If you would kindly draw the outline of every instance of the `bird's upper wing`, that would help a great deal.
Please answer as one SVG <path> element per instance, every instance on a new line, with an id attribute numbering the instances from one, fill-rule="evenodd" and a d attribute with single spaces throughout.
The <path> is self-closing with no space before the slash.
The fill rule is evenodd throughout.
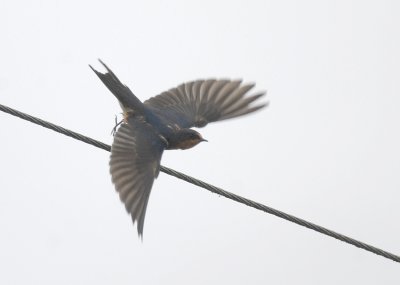
<path id="1" fill-rule="evenodd" d="M 153 130 L 151 126 L 135 118 L 130 118 L 128 124 L 124 123 L 120 126 L 114 137 L 114 141 L 111 148 L 110 169 L 112 180 L 119 195 L 121 200 L 125 205 L 127 212 L 131 214 L 133 223 L 137 222 L 138 235 L 142 237 L 146 209 L 154 179 L 158 176 L 161 157 L 165 146 Z"/>
<path id="2" fill-rule="evenodd" d="M 250 113 L 260 109 L 267 105 L 267 103 L 263 103 L 256 105 L 250 105 L 255 101 L 264 95 L 264 92 L 257 93 L 246 97 L 246 94 L 250 89 L 254 87 L 254 84 L 241 85 L 241 81 L 221 80 L 209 79 L 211 80 L 201 80 L 184 83 L 175 88 L 169 90 L 147 100 L 144 103 L 148 108 L 170 123 L 175 124 L 182 128 L 199 127 L 203 127 L 209 123 L 236 117 Z"/>

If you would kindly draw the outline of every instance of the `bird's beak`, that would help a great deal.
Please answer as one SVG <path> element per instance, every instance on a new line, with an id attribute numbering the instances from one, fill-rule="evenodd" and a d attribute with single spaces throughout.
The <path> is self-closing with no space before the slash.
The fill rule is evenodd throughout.
<path id="1" fill-rule="evenodd" d="M 199 141 L 202 142 L 207 142 L 209 141 L 203 138 Z"/>

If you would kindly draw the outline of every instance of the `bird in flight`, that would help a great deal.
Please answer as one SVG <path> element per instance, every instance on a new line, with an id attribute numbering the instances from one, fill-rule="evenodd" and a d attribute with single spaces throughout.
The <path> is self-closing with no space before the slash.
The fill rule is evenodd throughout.
<path id="1" fill-rule="evenodd" d="M 110 173 L 117 192 L 127 211 L 131 215 L 133 223 L 137 223 L 138 235 L 142 238 L 146 210 L 153 183 L 159 172 L 161 158 L 164 150 L 179 149 L 189 149 L 206 140 L 196 131 L 192 127 L 204 127 L 209 123 L 237 117 L 254 112 L 266 106 L 268 103 L 252 104 L 266 93 L 262 92 L 247 96 L 248 91 L 253 88 L 254 84 L 242 84 L 241 80 L 220 80 L 212 79 L 187 82 L 142 102 L 116 76 L 103 62 L 99 60 L 106 70 L 106 73 L 102 73 L 89 66 L 118 100 L 123 111 L 123 120 L 115 134 L 113 143 L 111 147 L 110 166 Z"/>

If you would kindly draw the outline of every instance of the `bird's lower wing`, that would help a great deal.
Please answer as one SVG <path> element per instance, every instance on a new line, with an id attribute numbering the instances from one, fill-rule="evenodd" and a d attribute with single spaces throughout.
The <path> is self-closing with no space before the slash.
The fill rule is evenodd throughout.
<path id="1" fill-rule="evenodd" d="M 158 136 L 153 131 L 150 126 L 136 119 L 130 119 L 127 123 L 123 123 L 115 134 L 114 141 L 111 148 L 110 167 L 110 172 L 112 177 L 112 181 L 115 185 L 116 190 L 119 194 L 121 200 L 125 205 L 127 212 L 131 214 L 133 223 L 137 222 L 138 236 L 142 236 L 147 205 L 154 180 L 158 175 L 162 153 L 165 147 Z"/>

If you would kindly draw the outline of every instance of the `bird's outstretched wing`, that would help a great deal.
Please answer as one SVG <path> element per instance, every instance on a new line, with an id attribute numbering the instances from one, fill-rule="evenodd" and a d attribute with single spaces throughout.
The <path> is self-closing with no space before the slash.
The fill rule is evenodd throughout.
<path id="1" fill-rule="evenodd" d="M 110 169 L 112 180 L 119 195 L 121 200 L 125 205 L 127 212 L 131 214 L 133 223 L 137 222 L 138 235 L 142 237 L 146 209 L 154 179 L 158 176 L 161 157 L 165 146 L 158 136 L 154 132 L 149 125 L 135 118 L 129 118 L 128 124 L 124 123 L 120 126 L 114 137 L 114 141 L 111 148 Z"/>
<path id="2" fill-rule="evenodd" d="M 256 105 L 251 104 L 264 95 L 264 92 L 257 93 L 246 97 L 247 92 L 254 87 L 254 84 L 249 84 L 241 85 L 241 81 L 221 80 L 210 79 L 208 80 L 201 80 L 184 83 L 177 87 L 151 98 L 144 102 L 147 108 L 155 112 L 169 123 L 177 125 L 182 128 L 199 127 L 203 127 L 209 123 L 236 117 L 244 115 L 258 110 L 266 106 L 267 102 Z"/>

